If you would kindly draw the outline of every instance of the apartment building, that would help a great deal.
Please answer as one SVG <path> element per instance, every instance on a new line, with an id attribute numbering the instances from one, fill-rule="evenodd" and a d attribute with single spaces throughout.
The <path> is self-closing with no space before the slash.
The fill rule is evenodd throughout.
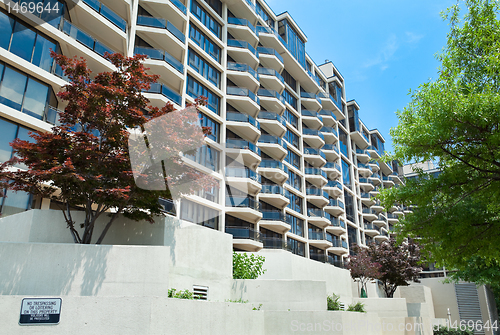
<path id="1" fill-rule="evenodd" d="M 110 71 L 113 67 L 103 56 L 105 52 L 119 52 L 128 56 L 139 54 L 147 55 L 146 66 L 161 79 L 145 94 L 153 106 L 161 106 L 170 101 L 179 109 L 201 96 L 208 97 L 208 104 L 200 109 L 201 123 L 213 130 L 196 152 L 186 154 L 188 164 L 218 179 L 220 187 L 188 196 L 166 209 L 182 219 L 232 234 L 234 250 L 257 251 L 263 248 L 285 249 L 303 257 L 341 267 L 353 244 L 365 244 L 387 240 L 404 209 L 394 206 L 388 213 L 372 198 L 382 189 L 400 184 L 401 167 L 383 162 L 385 139 L 379 131 L 364 124 L 359 115 L 361 109 L 355 100 L 347 100 L 346 80 L 332 62 L 317 65 L 306 52 L 307 37 L 287 11 L 277 16 L 263 0 L 101 0 L 64 1 L 42 0 L 44 10 L 23 10 L 17 2 L 1 0 L 0 64 L 0 161 L 8 160 L 13 155 L 9 144 L 15 137 L 27 139 L 28 130 L 49 131 L 57 119 L 57 112 L 65 107 L 54 95 L 67 82 L 49 55 L 50 48 L 65 55 L 85 58 L 93 72 Z M 33 208 L 47 209 L 54 206 L 46 199 L 34 199 L 28 194 L 7 192 L 8 197 L 2 199 L 2 213 L 7 215 Z"/>

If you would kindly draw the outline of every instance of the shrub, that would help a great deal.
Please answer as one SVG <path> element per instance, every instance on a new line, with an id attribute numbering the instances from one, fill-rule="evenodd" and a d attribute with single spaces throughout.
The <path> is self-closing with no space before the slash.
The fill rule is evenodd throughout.
<path id="1" fill-rule="evenodd" d="M 253 254 L 243 253 L 239 253 L 233 252 L 233 279 L 255 279 L 266 272 L 263 268 L 263 264 L 265 260 L 265 256 L 257 256 Z"/>
<path id="2" fill-rule="evenodd" d="M 348 307 L 347 311 L 351 311 L 358 312 L 366 313 L 366 310 L 364 308 L 364 304 L 360 302 L 355 303 L 357 304 L 350 304 Z"/>
<path id="3" fill-rule="evenodd" d="M 434 327 L 434 335 L 474 335 L 474 331 L 472 330 L 464 330 L 449 328 Z"/>
<path id="4" fill-rule="evenodd" d="M 187 289 L 183 291 L 178 291 L 174 288 L 168 290 L 168 296 L 169 298 L 188 299 L 190 300 L 197 299 L 199 298 L 196 296 L 194 296 L 193 292 L 191 292 L 188 290 Z"/>
<path id="5" fill-rule="evenodd" d="M 341 310 L 341 305 L 339 301 L 340 297 L 334 294 L 330 295 L 332 296 L 327 296 L 327 310 Z"/>

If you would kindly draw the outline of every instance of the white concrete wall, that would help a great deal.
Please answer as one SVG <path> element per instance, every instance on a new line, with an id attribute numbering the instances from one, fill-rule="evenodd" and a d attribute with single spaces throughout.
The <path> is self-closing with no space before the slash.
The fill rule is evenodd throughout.
<path id="1" fill-rule="evenodd" d="M 429 287 L 421 285 L 416 286 L 402 286 L 398 287 L 395 293 L 395 297 L 398 297 L 406 299 L 408 314 L 409 317 L 421 317 L 436 318 L 435 314 L 432 293 L 431 289 Z"/>
<path id="2" fill-rule="evenodd" d="M 376 313 L 380 317 L 401 317 L 403 318 L 408 316 L 407 311 L 406 300 L 401 298 L 354 298 L 353 303 L 359 302 L 363 303 L 366 311 Z"/>
<path id="3" fill-rule="evenodd" d="M 450 310 L 452 320 L 460 320 L 458 306 L 456 299 L 454 284 L 450 283 L 443 283 L 444 278 L 424 278 L 420 279 L 421 283 L 412 283 L 411 287 L 412 286 L 425 286 L 430 288 L 433 301 L 433 305 L 435 317 L 438 318 L 448 319 L 447 311 Z"/>

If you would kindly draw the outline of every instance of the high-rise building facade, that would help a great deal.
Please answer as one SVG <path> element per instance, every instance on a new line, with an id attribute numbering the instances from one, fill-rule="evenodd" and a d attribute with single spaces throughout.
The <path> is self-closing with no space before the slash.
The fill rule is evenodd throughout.
<path id="1" fill-rule="evenodd" d="M 6 161 L 13 155 L 9 143 L 16 137 L 26 139 L 28 130 L 49 131 L 63 105 L 55 95 L 67 81 L 50 56 L 50 49 L 68 56 L 84 57 L 94 73 L 113 70 L 112 64 L 103 57 L 105 52 L 119 52 L 128 56 L 139 54 L 147 55 L 146 66 L 161 78 L 145 94 L 153 106 L 161 106 L 170 101 L 179 109 L 201 96 L 207 97 L 207 105 L 199 108 L 202 125 L 212 129 L 204 145 L 195 152 L 186 154 L 187 163 L 217 178 L 220 187 L 189 196 L 176 203 L 176 214 L 179 218 L 232 234 L 234 250 L 257 251 L 263 248 L 282 248 L 301 256 L 341 266 L 352 244 L 367 244 L 387 239 L 403 210 L 395 206 L 388 213 L 373 198 L 381 188 L 391 187 L 402 182 L 398 175 L 399 166 L 381 161 L 385 140 L 377 129 L 370 130 L 359 117 L 360 106 L 353 100 L 347 101 L 345 79 L 331 61 L 317 66 L 306 52 L 306 36 L 287 11 L 277 16 L 263 0 L 139 0 L 83 0 L 76 3 L 52 0 L 43 0 L 43 6 L 31 10 L 28 4 L 0 2 L 0 72 L 0 161 Z M 30 194 L 12 193 L 2 200 L 2 212 L 6 215 L 32 208 L 52 208 L 48 199 L 31 199 Z"/>

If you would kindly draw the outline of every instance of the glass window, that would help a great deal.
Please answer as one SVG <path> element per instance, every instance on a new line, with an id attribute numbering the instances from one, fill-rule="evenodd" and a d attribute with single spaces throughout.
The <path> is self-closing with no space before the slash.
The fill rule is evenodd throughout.
<path id="1" fill-rule="evenodd" d="M 52 67 L 53 61 L 52 57 L 50 55 L 50 49 L 57 51 L 57 43 L 52 42 L 40 35 L 38 35 L 36 40 L 35 49 L 33 55 L 32 64 L 36 65 L 45 70 L 50 72 Z"/>
<path id="2" fill-rule="evenodd" d="M 220 39 L 221 37 L 221 26 L 196 0 L 192 0 L 191 3 L 191 13 L 200 20 L 201 24 L 202 23 Z"/>
<path id="3" fill-rule="evenodd" d="M 33 143 L 34 141 L 34 139 L 33 138 L 29 136 L 29 132 L 32 132 L 32 130 L 26 128 L 21 126 L 19 126 L 17 137 L 18 138 L 21 140 L 27 141 Z M 19 163 L 14 166 L 23 169 L 27 169 L 27 167 L 25 164 Z"/>
<path id="4" fill-rule="evenodd" d="M 10 159 L 12 155 L 12 148 L 9 143 L 13 141 L 16 137 L 17 130 L 18 126 L 15 124 L 5 120 L 0 119 L 0 162 L 4 162 Z"/>
<path id="5" fill-rule="evenodd" d="M 187 88 L 187 94 L 194 98 L 197 98 L 202 96 L 207 97 L 207 108 L 211 110 L 215 113 L 219 115 L 220 113 L 220 98 L 206 87 L 190 76 L 188 74 L 186 90 Z"/>
<path id="6" fill-rule="evenodd" d="M 208 168 L 215 171 L 219 171 L 219 151 L 216 150 L 206 145 L 203 145 L 195 151 L 192 151 L 184 154 L 186 157 Z"/>
<path id="7" fill-rule="evenodd" d="M 287 207 L 299 213 L 303 213 L 302 208 L 303 199 L 295 194 L 290 192 L 288 193 L 288 197 L 290 200 L 290 202 L 288 206 Z"/>
<path id="8" fill-rule="evenodd" d="M 343 182 L 344 186 L 351 188 L 351 181 L 350 166 L 343 158 L 342 160 L 342 172 Z"/>
<path id="9" fill-rule="evenodd" d="M 18 110 L 21 110 L 24 95 L 27 81 L 27 77 L 21 73 L 9 67 L 5 67 L 4 75 L 0 87 L 0 103 L 8 106 Z"/>
<path id="10" fill-rule="evenodd" d="M 3 197 L 2 211 L 1 212 L 2 216 L 7 216 L 26 211 L 30 208 L 31 196 L 29 193 L 21 191 L 15 191 L 7 190 L 5 193 L 6 197 Z"/>
<path id="11" fill-rule="evenodd" d="M 214 229 L 218 230 L 219 218 L 220 214 L 218 211 L 201 205 L 186 199 L 181 199 L 181 213 L 180 215 L 181 219 L 200 225 Z"/>
<path id="12" fill-rule="evenodd" d="M 285 161 L 298 169 L 300 169 L 300 157 L 296 154 L 290 150 L 289 149 L 286 158 L 285 156 Z"/>
<path id="13" fill-rule="evenodd" d="M 296 217 L 288 214 L 287 217 L 287 221 L 291 226 L 291 232 L 296 235 L 304 237 L 304 222 L 303 220 Z"/>
<path id="14" fill-rule="evenodd" d="M 191 49 L 188 49 L 188 62 L 191 67 L 217 87 L 220 88 L 220 72 L 217 70 L 207 62 L 198 54 Z"/>
<path id="15" fill-rule="evenodd" d="M 292 253 L 300 256 L 305 257 L 305 244 L 289 237 L 287 239 L 287 245 L 289 249 Z"/>
<path id="16" fill-rule="evenodd" d="M 213 58 L 220 63 L 220 59 L 221 49 L 211 41 L 209 37 L 202 33 L 197 27 L 190 23 L 190 38 L 206 52 Z"/>
<path id="17" fill-rule="evenodd" d="M 218 123 L 208 116 L 202 113 L 200 113 L 200 118 L 201 126 L 204 127 L 209 127 L 211 132 L 207 137 L 218 143 L 220 142 L 220 127 L 219 123 Z"/>
<path id="18" fill-rule="evenodd" d="M 298 117 L 293 113 L 287 109 L 285 112 L 285 117 L 288 122 L 289 123 L 297 129 L 298 129 Z"/>
<path id="19" fill-rule="evenodd" d="M 6 14 L 2 12 L 0 12 L 0 47 L 1 47 L 8 50 L 9 48 L 11 38 L 15 21 L 14 19 L 10 17 Z"/>
<path id="20" fill-rule="evenodd" d="M 32 54 L 35 41 L 36 37 L 36 33 L 24 25 L 17 21 L 15 25 L 14 31 L 10 48 L 11 52 L 28 61 L 31 62 Z"/>
<path id="21" fill-rule="evenodd" d="M 49 90 L 47 86 L 31 78 L 29 78 L 24 100 L 23 107 L 23 112 L 31 116 L 41 119 L 43 118 Z"/>
<path id="22" fill-rule="evenodd" d="M 256 0 L 256 11 L 259 16 L 271 27 L 274 29 L 275 22 L 272 18 L 263 7 L 258 0 L 257 2 Z"/>
<path id="23" fill-rule="evenodd" d="M 297 100 L 289 91 L 285 89 L 282 95 L 286 102 L 287 102 L 295 109 L 297 109 Z"/>

